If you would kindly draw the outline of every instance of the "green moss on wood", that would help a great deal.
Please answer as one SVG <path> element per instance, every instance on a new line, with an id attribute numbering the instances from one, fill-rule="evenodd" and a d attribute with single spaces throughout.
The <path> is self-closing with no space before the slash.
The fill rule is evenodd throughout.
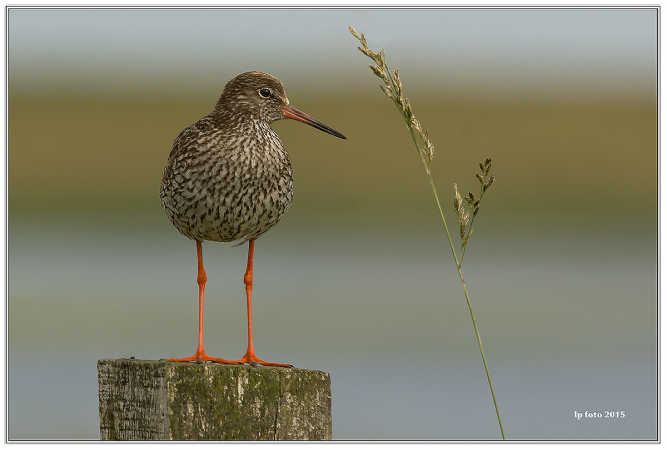
<path id="1" fill-rule="evenodd" d="M 331 400 L 329 375 L 325 372 L 299 369 L 239 366 L 214 364 L 172 363 L 164 361 L 118 360 L 101 360 L 98 365 L 100 381 L 100 426 L 102 439 L 127 439 L 125 416 L 133 416 L 128 425 L 140 428 L 133 435 L 147 435 L 146 439 L 205 440 L 220 440 L 331 439 Z M 129 395 L 140 397 L 130 400 L 133 411 L 118 412 L 118 405 L 125 405 L 129 399 L 122 397 Z M 110 388 L 103 383 L 116 384 Z M 164 421 L 163 427 L 155 423 Z M 103 408 L 103 401 L 109 404 Z M 155 381 L 163 380 L 162 384 Z"/>

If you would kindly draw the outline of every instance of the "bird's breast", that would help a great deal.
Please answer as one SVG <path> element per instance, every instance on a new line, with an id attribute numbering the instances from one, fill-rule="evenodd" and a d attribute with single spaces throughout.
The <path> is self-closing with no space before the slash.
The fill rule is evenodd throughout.
<path id="1" fill-rule="evenodd" d="M 198 150 L 173 159 L 169 181 L 172 187 L 162 191 L 168 191 L 163 203 L 174 224 L 183 234 L 196 239 L 227 241 L 258 236 L 276 224 L 292 203 L 293 195 L 292 167 L 289 156 L 274 131 L 259 138 L 251 135 L 239 135 L 218 139 L 214 142 L 198 143 Z"/>

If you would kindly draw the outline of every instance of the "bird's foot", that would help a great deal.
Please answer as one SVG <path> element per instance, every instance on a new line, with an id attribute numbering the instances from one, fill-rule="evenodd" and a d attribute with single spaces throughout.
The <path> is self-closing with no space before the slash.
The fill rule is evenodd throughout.
<path id="1" fill-rule="evenodd" d="M 167 360 L 170 362 L 214 362 L 222 364 L 240 364 L 234 361 L 228 360 L 222 358 L 218 358 L 212 357 L 206 354 L 207 353 L 203 350 L 198 350 L 195 354 L 189 357 L 181 358 L 171 358 Z"/>
<path id="2" fill-rule="evenodd" d="M 265 366 L 281 367 L 288 368 L 293 368 L 294 366 L 290 364 L 278 363 L 265 361 L 261 359 L 257 358 L 254 352 L 247 352 L 241 359 L 232 361 L 231 363 L 236 364 L 247 364 L 252 366 L 256 366 L 260 365 Z"/>

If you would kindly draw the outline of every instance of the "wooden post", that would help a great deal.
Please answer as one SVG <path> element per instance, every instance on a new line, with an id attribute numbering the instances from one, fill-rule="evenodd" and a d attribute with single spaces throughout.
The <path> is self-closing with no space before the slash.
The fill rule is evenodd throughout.
<path id="1" fill-rule="evenodd" d="M 326 372 L 310 370 L 213 364 L 181 363 L 127 359 L 107 359 L 98 361 L 100 436 L 101 440 L 331 440 L 332 434 L 330 376 Z"/>

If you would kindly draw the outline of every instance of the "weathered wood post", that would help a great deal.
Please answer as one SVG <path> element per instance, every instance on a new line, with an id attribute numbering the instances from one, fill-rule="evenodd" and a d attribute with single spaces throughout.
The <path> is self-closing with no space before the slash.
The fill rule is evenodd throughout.
<path id="1" fill-rule="evenodd" d="M 98 361 L 100 436 L 101 440 L 327 440 L 332 438 L 330 376 L 326 372 L 310 370 L 213 364 L 181 363 L 127 359 L 106 359 Z"/>

